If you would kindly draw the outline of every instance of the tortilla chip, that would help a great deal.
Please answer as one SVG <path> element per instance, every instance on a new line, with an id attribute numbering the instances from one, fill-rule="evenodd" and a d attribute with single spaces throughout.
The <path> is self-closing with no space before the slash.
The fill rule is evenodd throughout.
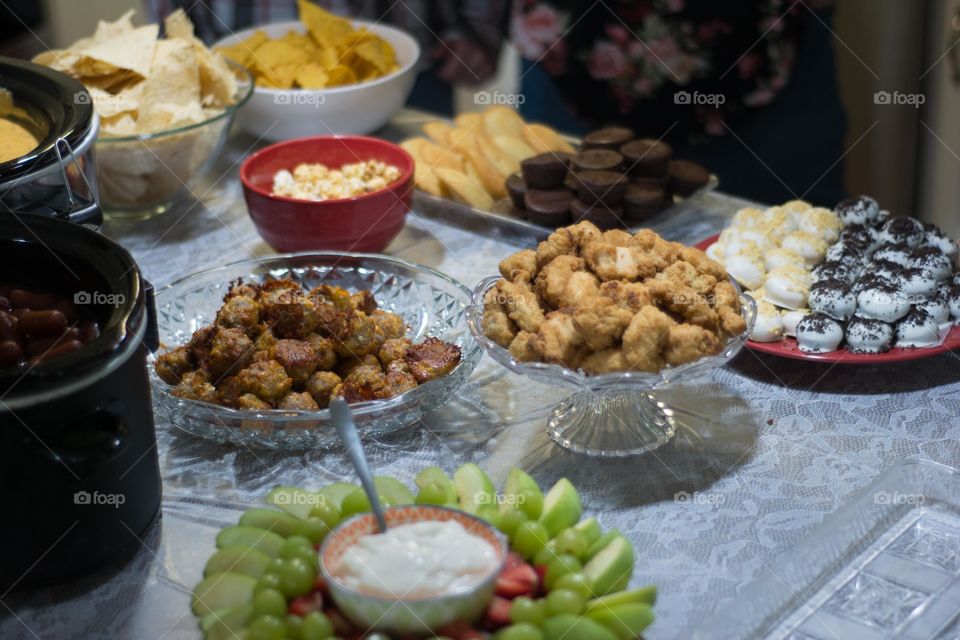
<path id="1" fill-rule="evenodd" d="M 299 68 L 294 82 L 300 87 L 306 89 L 321 89 L 327 86 L 329 79 L 327 74 L 323 67 L 315 63 L 309 63 Z"/>
<path id="2" fill-rule="evenodd" d="M 298 9 L 301 22 L 305 25 L 310 35 L 319 45 L 327 47 L 339 47 L 341 42 L 349 37 L 354 30 L 349 21 L 326 11 L 309 0 L 298 0 Z"/>
<path id="3" fill-rule="evenodd" d="M 203 118 L 200 109 L 200 81 L 196 55 L 191 42 L 180 39 L 158 41 L 151 71 L 143 86 L 142 101 L 138 121 L 138 131 L 143 132 L 153 132 L 198 121 Z"/>
<path id="4" fill-rule="evenodd" d="M 104 65 L 109 65 L 113 70 L 122 69 L 133 71 L 145 78 L 149 75 L 154 56 L 159 30 L 156 23 L 128 31 L 124 31 L 109 39 L 99 41 L 90 47 L 80 51 L 83 57 Z M 96 75 L 96 71 L 89 74 Z"/>

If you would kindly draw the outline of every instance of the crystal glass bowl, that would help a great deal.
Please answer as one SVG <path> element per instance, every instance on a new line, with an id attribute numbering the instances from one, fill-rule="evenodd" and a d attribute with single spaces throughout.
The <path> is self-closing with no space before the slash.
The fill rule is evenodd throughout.
<path id="1" fill-rule="evenodd" d="M 435 337 L 460 346 L 462 361 L 447 375 L 392 398 L 350 405 L 362 436 L 379 435 L 411 425 L 428 412 L 447 402 L 469 377 L 482 355 L 482 350 L 471 337 L 466 325 L 466 312 L 470 303 L 470 291 L 464 285 L 437 271 L 396 258 L 367 254 L 329 252 L 291 254 L 241 261 L 187 276 L 156 292 L 156 304 L 162 352 L 188 342 L 194 330 L 212 322 L 231 281 L 241 278 L 247 282 L 289 278 L 310 289 L 325 281 L 350 290 L 369 289 L 381 308 L 402 315 L 408 326 L 408 336 L 416 343 L 427 337 Z M 152 357 L 150 372 L 159 424 L 167 422 L 187 432 L 213 441 L 289 450 L 338 446 L 339 439 L 330 421 L 329 411 L 241 410 L 180 398 L 171 394 L 173 387 L 156 376 Z"/>
<path id="2" fill-rule="evenodd" d="M 747 324 L 745 332 L 728 340 L 722 352 L 676 367 L 666 367 L 658 373 L 631 371 L 592 375 L 557 364 L 518 361 L 504 348 L 485 336 L 482 330 L 483 300 L 486 293 L 501 277 L 493 276 L 482 280 L 474 290 L 471 305 L 467 312 L 469 328 L 474 337 L 493 359 L 514 372 L 551 386 L 565 386 L 577 391 L 552 409 L 546 428 L 550 437 L 563 448 L 594 456 L 616 457 L 640 454 L 660 447 L 672 438 L 676 430 L 676 423 L 671 409 L 656 398 L 655 391 L 681 379 L 685 381 L 723 365 L 739 352 L 747 340 L 755 320 L 756 306 L 752 298 L 743 294 L 737 284 L 731 280 L 741 302 L 741 312 Z"/>

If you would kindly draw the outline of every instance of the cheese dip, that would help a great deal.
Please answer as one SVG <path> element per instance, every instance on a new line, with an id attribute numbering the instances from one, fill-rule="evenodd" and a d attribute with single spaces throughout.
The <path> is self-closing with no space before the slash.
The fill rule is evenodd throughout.
<path id="1" fill-rule="evenodd" d="M 484 539 L 469 532 L 457 521 L 425 521 L 391 527 L 386 533 L 365 535 L 346 551 L 333 575 L 338 581 L 351 588 L 369 595 L 398 599 L 427 597 L 452 593 L 471 586 L 489 575 L 497 565 L 497 551 Z"/>
<path id="2" fill-rule="evenodd" d="M 7 118 L 0 117 L 0 163 L 9 161 L 25 155 L 37 147 L 40 141 L 27 129 L 21 125 Z"/>

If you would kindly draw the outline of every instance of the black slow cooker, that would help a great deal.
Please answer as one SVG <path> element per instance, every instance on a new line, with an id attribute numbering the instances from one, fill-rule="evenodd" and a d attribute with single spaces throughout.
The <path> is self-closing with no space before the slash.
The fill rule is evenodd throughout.
<path id="1" fill-rule="evenodd" d="M 0 164 L 0 213 L 36 213 L 70 220 L 77 223 L 98 226 L 102 220 L 99 204 L 93 152 L 99 124 L 90 95 L 80 82 L 52 69 L 32 63 L 7 57 L 0 57 L 0 92 L 8 93 L 13 101 L 0 100 L 0 117 L 11 119 L 29 130 L 41 143 L 25 155 Z"/>
<path id="2" fill-rule="evenodd" d="M 0 479 L 4 515 L 0 533 L 0 586 L 7 588 L 40 583 L 100 566 L 110 557 L 138 549 L 145 531 L 160 511 L 161 487 L 146 359 L 158 342 L 152 292 L 130 254 L 118 244 L 88 228 L 43 215 L 0 215 L 0 283 L 60 294 L 81 306 L 99 322 L 100 335 L 80 349 L 30 367 L 24 364 L 0 369 Z"/>

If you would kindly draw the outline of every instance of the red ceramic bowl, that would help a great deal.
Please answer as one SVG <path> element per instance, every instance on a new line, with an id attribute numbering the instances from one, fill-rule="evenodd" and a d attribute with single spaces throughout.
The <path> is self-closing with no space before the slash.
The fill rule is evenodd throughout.
<path id="1" fill-rule="evenodd" d="M 376 138 L 361 136 L 315 136 L 286 141 L 271 145 L 249 156 L 241 166 L 240 174 L 248 211 L 261 237 L 277 251 L 333 250 L 367 252 L 381 252 L 402 229 L 412 200 L 414 159 L 397 145 Z M 383 189 L 356 197 L 318 201 L 300 200 L 271 194 L 274 174 L 281 169 L 291 170 L 300 163 L 322 163 L 334 169 L 348 163 L 376 159 L 395 166 L 401 171 L 401 177 Z"/>

